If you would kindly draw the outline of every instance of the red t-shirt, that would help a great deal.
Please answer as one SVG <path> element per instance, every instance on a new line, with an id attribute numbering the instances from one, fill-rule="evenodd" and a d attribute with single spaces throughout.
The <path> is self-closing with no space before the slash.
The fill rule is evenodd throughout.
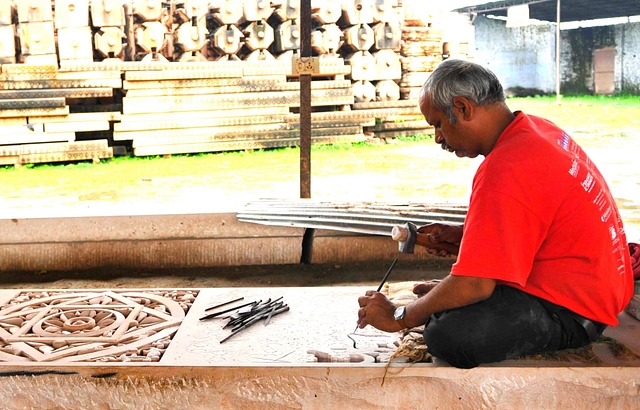
<path id="1" fill-rule="evenodd" d="M 567 308 L 585 317 L 612 326 L 618 324 L 617 317 L 633 295 L 633 278 L 626 238 L 616 204 L 603 177 L 581 148 L 565 133 L 554 124 L 544 119 L 516 112 L 516 118 L 503 132 L 493 149 L 480 166 L 475 176 L 459 256 L 451 271 L 452 275 L 490 278 Z"/>

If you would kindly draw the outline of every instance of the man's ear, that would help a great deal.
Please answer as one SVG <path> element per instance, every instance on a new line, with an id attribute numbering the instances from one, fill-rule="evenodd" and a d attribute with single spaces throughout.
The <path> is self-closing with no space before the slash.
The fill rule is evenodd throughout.
<path id="1" fill-rule="evenodd" d="M 474 105 L 469 100 L 464 97 L 457 96 L 453 100 L 454 109 L 457 109 L 461 114 L 463 120 L 469 121 L 473 117 L 473 113 Z"/>

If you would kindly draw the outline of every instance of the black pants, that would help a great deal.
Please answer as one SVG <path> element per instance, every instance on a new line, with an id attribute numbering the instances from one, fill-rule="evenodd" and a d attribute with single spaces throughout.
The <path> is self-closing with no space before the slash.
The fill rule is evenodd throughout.
<path id="1" fill-rule="evenodd" d="M 594 321 L 590 321 L 564 308 L 518 290 L 509 286 L 499 285 L 488 299 L 471 305 L 434 314 L 427 323 L 424 333 L 425 341 L 429 352 L 434 356 L 460 368 L 471 368 L 483 363 L 497 362 L 517 356 L 585 346 L 600 336 L 606 326 Z"/>

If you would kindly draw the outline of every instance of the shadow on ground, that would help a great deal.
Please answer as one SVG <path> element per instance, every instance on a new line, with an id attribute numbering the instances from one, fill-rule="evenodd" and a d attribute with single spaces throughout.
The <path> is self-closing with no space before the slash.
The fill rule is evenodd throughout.
<path id="1" fill-rule="evenodd" d="M 370 286 L 376 288 L 390 265 L 391 261 L 377 261 L 355 262 L 337 264 L 306 264 L 243 266 L 200 268 L 189 268 L 155 269 L 111 267 L 78 271 L 24 272 L 6 272 L 0 274 L 0 288 L 9 289 L 72 289 L 105 288 L 206 288 L 229 287 L 305 287 L 328 286 Z M 419 261 L 398 261 L 387 282 L 393 282 L 442 278 L 448 274 L 453 263 L 454 258 L 441 258 Z"/>

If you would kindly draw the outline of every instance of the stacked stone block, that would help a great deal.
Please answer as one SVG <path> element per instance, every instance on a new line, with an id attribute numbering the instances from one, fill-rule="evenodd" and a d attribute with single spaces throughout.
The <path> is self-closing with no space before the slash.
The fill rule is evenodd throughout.
<path id="1" fill-rule="evenodd" d="M 10 0 L 0 0 L 0 64 L 8 64 L 16 62 L 15 31 L 14 19 L 13 18 L 15 10 Z"/>
<path id="2" fill-rule="evenodd" d="M 94 36 L 94 42 L 97 59 L 122 59 L 124 50 L 123 41 L 126 37 L 123 31 L 126 22 L 124 9 L 119 0 L 102 0 L 100 1 L 92 1 L 90 5 L 90 11 L 91 21 L 95 31 Z"/>
<path id="3" fill-rule="evenodd" d="M 400 88 L 402 99 L 418 99 L 422 86 L 430 74 L 442 60 L 442 43 L 443 31 L 438 25 L 438 16 L 422 14 L 426 17 L 418 17 L 417 4 L 415 8 L 406 8 L 405 23 L 402 29 L 402 45 L 401 49 L 402 77 Z"/>
<path id="4" fill-rule="evenodd" d="M 56 46 L 54 32 L 54 25 L 52 19 L 52 9 L 50 0 L 17 0 L 18 20 L 18 28 L 21 50 L 21 57 L 20 61 L 29 64 L 52 64 L 57 65 L 58 61 L 56 51 Z"/>
<path id="5" fill-rule="evenodd" d="M 264 0 L 133 0 L 124 4 L 117 0 L 54 0 L 56 12 L 54 30 L 50 0 L 16 0 L 22 58 L 16 58 L 20 48 L 11 47 L 11 0 L 0 0 L 0 30 L 2 34 L 2 58 L 23 62 L 56 64 L 56 45 L 60 60 L 100 61 L 114 58 L 123 61 L 153 61 L 174 62 L 237 60 L 261 61 L 290 59 L 300 48 L 300 0 L 282 0 L 271 2 Z M 378 100 L 383 101 L 398 99 L 400 92 L 396 86 L 402 78 L 402 72 L 423 72 L 431 70 L 442 58 L 442 32 L 428 22 L 413 18 L 403 20 L 403 7 L 395 0 L 312 0 L 312 48 L 315 56 L 344 58 L 351 69 L 351 78 L 359 102 Z M 133 49 L 131 56 L 124 52 L 123 42 Z M 94 44 L 87 35 L 90 30 Z M 127 8 L 132 9 L 130 14 L 124 13 Z M 399 53 L 404 57 L 400 65 Z M 88 20 L 88 6 L 91 14 Z"/>
<path id="6" fill-rule="evenodd" d="M 58 52 L 60 61 L 93 62 L 92 32 L 89 23 L 89 0 L 55 0 L 55 28 L 57 32 L 58 42 Z"/>
<path id="7" fill-rule="evenodd" d="M 271 20 L 274 25 L 274 42 L 272 48 L 272 53 L 279 59 L 291 59 L 296 51 L 300 49 L 300 27 L 299 23 L 300 9 L 300 0 L 282 0 L 282 3 L 276 8 Z"/>
<path id="8" fill-rule="evenodd" d="M 385 101 L 400 99 L 399 89 L 395 81 L 401 79 L 401 68 L 398 53 L 400 46 L 400 8 L 395 0 L 359 0 L 354 2 L 344 2 L 341 21 L 344 27 L 343 31 L 345 40 L 342 52 L 345 59 L 351 67 L 351 77 L 354 95 L 356 102 Z"/>
<path id="9" fill-rule="evenodd" d="M 237 25 L 243 17 L 243 3 L 239 1 L 229 0 L 215 0 L 210 3 L 211 15 L 209 27 L 209 31 L 211 34 L 210 58 L 214 60 L 239 60 L 237 55 L 244 43 L 244 37 Z"/>
<path id="10" fill-rule="evenodd" d="M 12 24 L 19 23 L 21 50 L 0 36 L 0 61 L 50 65 L 51 73 L 47 73 L 46 95 L 74 97 L 72 109 L 103 110 L 106 103 L 121 115 L 113 130 L 104 130 L 109 140 L 130 141 L 136 155 L 149 155 L 294 145 L 299 121 L 299 88 L 294 59 L 300 48 L 300 0 L 127 0 L 124 4 L 117 0 L 55 0 L 55 25 L 60 62 L 58 66 L 50 0 L 16 0 L 15 17 L 11 17 L 11 0 L 0 0 L 0 33 L 12 31 Z M 442 59 L 442 31 L 437 26 L 437 17 L 417 18 L 396 0 L 311 0 L 312 22 L 311 44 L 313 56 L 312 94 L 314 141 L 361 140 L 365 135 L 386 138 L 420 133 L 428 129 L 417 108 L 418 92 L 429 74 Z M 246 109 L 257 102 L 278 108 L 278 119 L 268 123 L 275 128 L 266 142 L 262 131 L 244 129 L 242 124 L 232 121 L 214 129 L 185 119 L 190 109 L 207 118 L 224 117 L 234 109 L 243 117 Z M 29 88 L 40 86 L 34 82 L 46 74 L 12 69 L 11 79 L 29 78 Z M 103 87 L 105 81 L 119 81 L 112 91 L 121 87 L 120 77 L 125 79 L 122 90 L 109 94 Z M 240 74 L 215 74 L 216 69 L 224 70 L 242 62 Z M 151 127 L 148 116 L 158 115 L 162 120 Z M 5 91 L 20 86 L 13 80 L 4 84 Z M 235 127 L 247 138 L 237 139 Z M 84 87 L 80 94 L 70 87 Z M 63 91 L 54 90 L 58 85 L 66 87 Z M 91 102 L 83 98 L 101 97 Z"/>
<path id="11" fill-rule="evenodd" d="M 135 20 L 134 24 L 135 42 L 136 46 L 134 59 L 144 61 L 156 61 L 167 62 L 168 60 L 162 52 L 166 52 L 165 47 L 169 37 L 169 31 L 168 27 L 172 29 L 173 25 L 172 19 L 162 5 L 162 0 L 135 0 L 134 7 Z"/>

